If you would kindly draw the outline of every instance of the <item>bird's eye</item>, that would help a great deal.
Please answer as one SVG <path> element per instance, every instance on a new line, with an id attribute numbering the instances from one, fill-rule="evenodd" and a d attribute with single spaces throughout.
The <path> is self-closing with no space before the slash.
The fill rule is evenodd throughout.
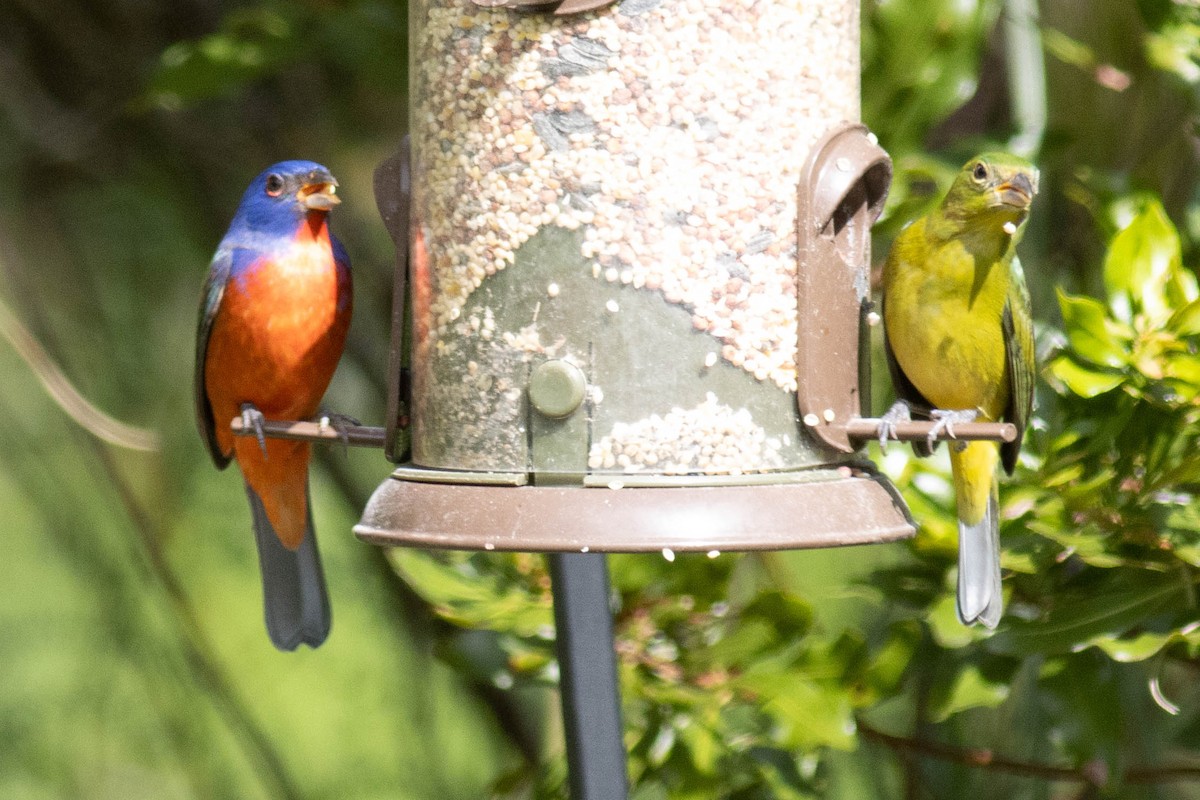
<path id="1" fill-rule="evenodd" d="M 988 169 L 981 161 L 975 165 L 972 175 L 976 181 L 985 181 L 988 177 Z"/>
<path id="2" fill-rule="evenodd" d="M 284 184 L 284 180 L 280 175 L 272 173 L 267 177 L 266 184 L 266 193 L 272 197 L 277 197 L 283 192 Z"/>

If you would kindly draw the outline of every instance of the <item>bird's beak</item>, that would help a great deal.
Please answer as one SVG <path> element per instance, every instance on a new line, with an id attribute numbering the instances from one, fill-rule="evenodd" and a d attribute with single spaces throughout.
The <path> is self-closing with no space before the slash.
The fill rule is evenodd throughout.
<path id="1" fill-rule="evenodd" d="M 1036 193 L 1036 186 L 1029 176 L 1023 172 L 1019 172 L 1010 179 L 999 184 L 995 190 L 1001 204 L 1023 209 L 1027 208 L 1031 205 L 1033 197 Z"/>
<path id="2" fill-rule="evenodd" d="M 341 199 L 335 195 L 337 182 L 331 178 L 331 180 L 304 185 L 298 192 L 297 196 L 301 204 L 311 210 L 328 211 L 340 203 Z"/>

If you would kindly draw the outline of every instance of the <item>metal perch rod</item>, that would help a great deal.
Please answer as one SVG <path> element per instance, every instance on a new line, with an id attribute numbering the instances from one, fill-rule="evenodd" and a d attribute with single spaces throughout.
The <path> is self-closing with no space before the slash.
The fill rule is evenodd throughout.
<path id="1" fill-rule="evenodd" d="M 364 447 L 383 448 L 385 441 L 385 430 L 381 427 L 352 425 L 335 427 L 331 424 L 323 425 L 317 422 L 301 421 L 282 421 L 264 420 L 262 424 L 263 434 L 269 438 L 275 438 L 319 442 L 341 443 Z M 255 432 L 252 428 L 244 427 L 241 417 L 235 417 L 230 424 L 235 436 L 255 436 Z"/>
<path id="2" fill-rule="evenodd" d="M 266 437 L 317 442 L 340 442 L 356 446 L 382 448 L 385 441 L 385 428 L 372 426 L 346 426 L 336 427 L 308 421 L 280 421 L 264 420 L 263 431 Z M 1010 423 L 971 423 L 954 424 L 954 436 L 940 435 L 937 439 L 978 440 L 1012 442 L 1018 437 L 1017 427 Z M 928 421 L 896 422 L 894 440 L 915 441 L 926 439 L 934 423 Z M 851 438 L 861 440 L 878 439 L 881 420 L 876 418 L 859 418 L 846 423 L 846 430 Z M 240 436 L 255 436 L 253 429 L 244 427 L 240 417 L 235 417 L 231 423 L 233 434 Z"/>
<path id="3" fill-rule="evenodd" d="M 952 438 L 944 431 L 936 438 L 940 441 L 951 440 L 978 440 L 1011 442 L 1017 440 L 1018 430 L 1014 424 L 1008 423 L 971 422 L 954 424 Z M 910 421 L 895 423 L 895 436 L 890 438 L 901 441 L 915 441 L 927 439 L 934 423 L 929 421 Z M 866 440 L 878 439 L 882 420 L 875 418 L 857 418 L 846 423 L 846 430 L 851 439 Z"/>

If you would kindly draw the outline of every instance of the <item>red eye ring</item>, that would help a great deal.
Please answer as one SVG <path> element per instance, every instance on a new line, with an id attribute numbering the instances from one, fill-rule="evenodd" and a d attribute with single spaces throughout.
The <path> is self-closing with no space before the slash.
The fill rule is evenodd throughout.
<path id="1" fill-rule="evenodd" d="M 272 197 L 278 197 L 283 193 L 284 185 L 284 180 L 280 175 L 273 173 L 266 178 L 266 194 Z"/>

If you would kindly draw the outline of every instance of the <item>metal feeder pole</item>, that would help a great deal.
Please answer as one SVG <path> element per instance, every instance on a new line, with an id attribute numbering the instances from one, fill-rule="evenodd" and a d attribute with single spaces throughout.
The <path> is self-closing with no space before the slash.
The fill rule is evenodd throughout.
<path id="1" fill-rule="evenodd" d="M 560 671 L 560 688 L 572 800 L 625 800 L 628 795 L 627 772 L 609 597 L 610 586 L 606 559 L 603 554 L 553 553 L 549 555 L 556 630 L 556 642 Z"/>

